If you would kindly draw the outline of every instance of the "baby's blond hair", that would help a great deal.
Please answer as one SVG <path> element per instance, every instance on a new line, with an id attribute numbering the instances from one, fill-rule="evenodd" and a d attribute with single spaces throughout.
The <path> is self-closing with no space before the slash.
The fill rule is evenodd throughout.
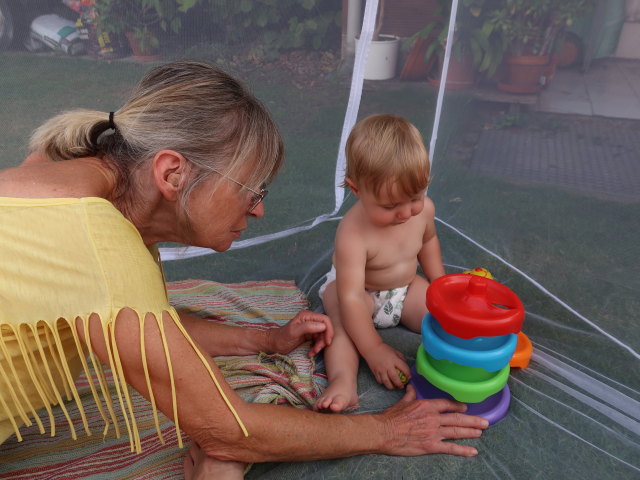
<path id="1" fill-rule="evenodd" d="M 426 189 L 429 183 L 430 165 L 428 154 L 421 135 L 415 126 L 402 117 L 388 114 L 376 114 L 364 118 L 355 125 L 350 134 L 346 144 L 346 177 L 359 186 L 366 183 L 366 188 L 377 194 L 383 186 L 390 187 L 395 181 L 404 193 L 411 196 Z"/>

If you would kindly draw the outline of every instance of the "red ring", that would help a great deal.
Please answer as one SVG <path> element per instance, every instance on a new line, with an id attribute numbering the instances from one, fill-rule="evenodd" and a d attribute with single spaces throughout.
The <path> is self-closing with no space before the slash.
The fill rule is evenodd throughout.
<path id="1" fill-rule="evenodd" d="M 447 333 L 465 339 L 481 336 L 498 336 L 513 333 L 517 333 L 521 330 L 524 318 L 524 307 L 517 295 L 507 287 L 496 281 L 475 275 L 459 274 L 451 274 L 440 277 L 431 284 L 427 291 L 427 308 Z"/>

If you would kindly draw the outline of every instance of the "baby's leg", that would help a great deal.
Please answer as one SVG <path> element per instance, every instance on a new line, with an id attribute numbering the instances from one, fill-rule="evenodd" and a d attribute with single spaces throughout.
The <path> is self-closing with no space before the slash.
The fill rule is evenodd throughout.
<path id="1" fill-rule="evenodd" d="M 244 477 L 244 471 L 247 465 L 246 463 L 229 461 L 225 462 L 207 456 L 201 448 L 194 442 L 192 442 L 184 460 L 184 466 L 185 480 L 205 480 L 209 479 L 232 480 L 242 480 Z"/>
<path id="2" fill-rule="evenodd" d="M 407 294 L 405 298 L 400 321 L 407 328 L 415 332 L 420 333 L 423 318 L 428 311 L 426 305 L 426 292 L 429 285 L 428 281 L 420 275 L 416 276 L 409 286 Z"/>
<path id="3" fill-rule="evenodd" d="M 334 330 L 334 335 L 331 345 L 324 349 L 324 358 L 328 379 L 328 387 L 316 401 L 314 409 L 338 412 L 358 405 L 357 380 L 359 357 L 357 350 L 342 325 L 340 318 L 335 281 L 326 286 L 323 298 L 323 305 L 326 313 L 331 319 Z"/>

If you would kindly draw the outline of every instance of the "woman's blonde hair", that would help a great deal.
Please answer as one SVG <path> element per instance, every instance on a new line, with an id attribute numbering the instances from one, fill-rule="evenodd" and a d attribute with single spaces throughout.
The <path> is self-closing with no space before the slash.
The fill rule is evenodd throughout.
<path id="1" fill-rule="evenodd" d="M 428 154 L 418 129 L 402 117 L 386 114 L 375 114 L 367 117 L 358 122 L 351 131 L 346 144 L 346 177 L 360 187 L 366 184 L 366 188 L 377 194 L 383 186 L 390 187 L 395 181 L 404 193 L 411 196 L 423 191 L 429 184 L 430 166 Z"/>
<path id="2" fill-rule="evenodd" d="M 281 135 L 266 109 L 240 82 L 215 65 L 194 61 L 175 61 L 152 68 L 135 87 L 124 105 L 110 116 L 104 112 L 80 109 L 65 112 L 50 119 L 32 134 L 29 151 L 43 152 L 50 160 L 57 161 L 90 156 L 100 156 L 118 173 L 118 194 L 124 195 L 133 187 L 132 178 L 136 169 L 160 151 L 166 149 L 175 150 L 189 160 L 191 168 L 189 181 L 182 193 L 181 200 L 186 213 L 187 200 L 191 191 L 215 170 L 233 177 L 241 168 L 252 165 L 251 173 L 246 182 L 251 187 L 270 182 L 283 162 L 284 148 Z"/>

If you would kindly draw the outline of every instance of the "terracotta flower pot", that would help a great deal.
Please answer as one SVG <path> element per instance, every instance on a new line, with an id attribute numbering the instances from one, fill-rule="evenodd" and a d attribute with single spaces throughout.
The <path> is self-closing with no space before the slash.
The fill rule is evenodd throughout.
<path id="1" fill-rule="evenodd" d="M 473 58 L 471 53 L 465 52 L 458 59 L 456 55 L 451 55 L 447 74 L 446 85 L 446 89 L 464 89 L 473 87 L 476 83 L 475 78 L 475 71 L 473 63 Z M 436 76 L 429 78 L 429 83 L 439 88 L 443 65 L 443 59 L 439 59 L 439 68 Z"/>
<path id="2" fill-rule="evenodd" d="M 131 32 L 126 32 L 125 35 L 129 43 L 132 53 L 134 59 L 141 62 L 158 60 L 160 57 L 159 53 L 157 49 L 151 46 L 149 41 L 143 42 L 135 35 Z"/>
<path id="3" fill-rule="evenodd" d="M 505 60 L 506 67 L 505 69 L 506 79 L 498 84 L 498 88 L 504 91 L 515 93 L 537 93 L 544 87 L 550 70 L 550 56 L 508 56 Z"/>

